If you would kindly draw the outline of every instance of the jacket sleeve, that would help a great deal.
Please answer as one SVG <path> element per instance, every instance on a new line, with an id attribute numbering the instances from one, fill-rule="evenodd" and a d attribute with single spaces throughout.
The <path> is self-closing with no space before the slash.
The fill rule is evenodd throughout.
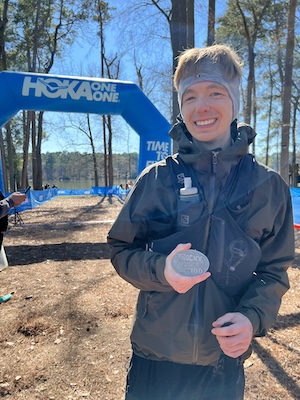
<path id="1" fill-rule="evenodd" d="M 273 175 L 265 192 L 264 200 L 267 198 L 268 207 L 264 207 L 259 203 L 260 212 L 256 215 L 257 227 L 260 219 L 266 221 L 264 226 L 263 233 L 260 243 L 262 252 L 262 256 L 258 265 L 253 281 L 250 285 L 240 301 L 236 311 L 240 312 L 249 318 L 252 323 L 255 336 L 264 336 L 275 321 L 281 304 L 282 296 L 286 293 L 289 288 L 289 282 L 287 270 L 291 264 L 294 257 L 294 230 L 292 204 L 289 189 L 282 179 Z M 258 203 L 260 199 L 256 199 Z"/>
<path id="2" fill-rule="evenodd" d="M 170 180 L 166 173 L 164 166 L 157 166 L 150 169 L 141 175 L 131 190 L 120 213 L 108 234 L 107 240 L 111 250 L 111 261 L 118 274 L 124 279 L 140 290 L 151 291 L 159 291 L 163 292 L 173 290 L 164 277 L 164 272 L 166 256 L 160 253 L 148 251 L 147 244 L 151 238 L 164 236 L 172 229 L 173 223 L 172 212 L 169 211 L 174 209 L 174 202 L 176 199 L 173 192 L 171 197 L 169 191 L 173 189 Z"/>
<path id="3" fill-rule="evenodd" d="M 5 199 L 0 200 L 0 219 L 4 217 L 9 213 L 11 208 L 13 205 L 9 200 L 8 198 L 3 198 Z"/>

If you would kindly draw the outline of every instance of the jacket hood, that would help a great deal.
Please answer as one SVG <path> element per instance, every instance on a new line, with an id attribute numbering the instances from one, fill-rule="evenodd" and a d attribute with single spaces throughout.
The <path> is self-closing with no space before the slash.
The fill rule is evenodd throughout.
<path id="1" fill-rule="evenodd" d="M 169 132 L 170 137 L 178 143 L 178 152 L 181 158 L 186 162 L 192 164 L 199 162 L 199 156 L 204 156 L 211 153 L 211 151 L 207 151 L 203 146 L 201 142 L 193 138 L 182 119 L 179 115 L 176 123 Z M 236 120 L 232 122 L 231 127 L 232 146 L 222 151 L 222 156 L 228 158 L 236 157 L 238 158 L 248 153 L 248 147 L 253 141 L 256 135 L 255 131 L 248 125 L 240 122 L 239 125 Z"/>

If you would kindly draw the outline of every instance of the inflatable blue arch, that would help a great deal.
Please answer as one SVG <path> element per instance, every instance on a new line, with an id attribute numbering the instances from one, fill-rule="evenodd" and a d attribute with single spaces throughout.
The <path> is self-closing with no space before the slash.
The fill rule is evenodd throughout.
<path id="1" fill-rule="evenodd" d="M 170 152 L 170 140 L 168 133 L 170 127 L 169 123 L 139 88 L 138 86 L 131 82 L 96 78 L 17 72 L 3 71 L 0 75 L 1 96 L 0 101 L 0 127 L 6 124 L 15 114 L 21 110 L 65 112 L 121 115 L 124 119 L 137 133 L 140 137 L 138 173 L 148 165 L 165 158 Z M 4 191 L 2 164 L 0 162 L 0 190 Z"/>

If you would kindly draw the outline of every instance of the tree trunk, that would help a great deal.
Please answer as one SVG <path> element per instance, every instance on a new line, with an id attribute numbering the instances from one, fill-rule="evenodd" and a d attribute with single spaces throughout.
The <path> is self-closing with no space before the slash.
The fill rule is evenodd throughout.
<path id="1" fill-rule="evenodd" d="M 194 29 L 195 25 L 194 18 L 194 0 L 186 0 L 186 15 L 187 13 L 186 20 L 186 25 L 187 29 L 186 40 L 187 41 L 186 48 L 191 48 L 195 46 L 195 40 Z"/>
<path id="2" fill-rule="evenodd" d="M 107 117 L 108 138 L 108 172 L 109 186 L 113 186 L 114 182 L 113 181 L 113 166 L 112 147 L 112 124 L 111 117 L 109 114 Z"/>
<path id="3" fill-rule="evenodd" d="M 174 74 L 177 64 L 177 58 L 182 51 L 188 48 L 194 47 L 194 1 L 188 0 L 184 0 L 180 1 L 176 0 L 172 0 L 172 16 L 169 21 L 171 41 L 173 65 L 172 68 Z M 177 93 L 173 87 L 172 100 L 172 119 L 171 123 L 174 124 L 179 113 L 180 112 L 178 102 Z M 173 142 L 173 152 L 176 152 L 178 149 L 176 143 Z"/>
<path id="4" fill-rule="evenodd" d="M 42 164 L 41 152 L 41 148 L 43 131 L 43 118 L 44 112 L 40 111 L 38 115 L 38 126 L 37 133 L 36 154 L 36 169 L 37 167 L 36 176 L 36 186 L 40 191 L 43 187 Z"/>
<path id="5" fill-rule="evenodd" d="M 28 173 L 27 175 L 28 161 L 29 157 L 28 156 L 29 147 L 30 135 L 30 122 L 28 118 L 26 118 L 27 114 L 24 110 L 22 114 L 23 116 L 23 160 L 22 171 L 21 182 L 22 188 L 24 188 L 28 186 Z"/>
<path id="6" fill-rule="evenodd" d="M 271 125 L 273 106 L 273 98 L 274 80 L 272 74 L 271 67 L 271 63 L 269 59 L 269 63 L 270 83 L 270 97 L 269 101 L 268 118 L 267 138 L 266 139 L 266 147 L 265 164 L 268 165 L 269 161 L 269 153 L 270 139 Z"/>
<path id="7" fill-rule="evenodd" d="M 10 191 L 12 191 L 16 189 L 16 177 L 17 179 L 14 169 L 14 159 L 15 151 L 12 138 L 11 130 L 11 126 L 8 122 L 5 126 L 6 132 L 7 155 L 7 160 L 9 175 L 9 187 Z"/>
<path id="8" fill-rule="evenodd" d="M 33 189 L 38 191 L 39 187 L 37 185 L 37 170 L 36 141 L 36 136 L 35 111 L 28 111 L 27 116 L 31 134 L 31 138 L 32 156 L 32 173 Z"/>
<path id="9" fill-rule="evenodd" d="M 92 150 L 93 165 L 94 175 L 94 184 L 97 188 L 99 186 L 99 182 L 97 165 L 97 161 L 95 147 L 90 121 L 90 117 L 88 113 L 87 115 L 88 133 L 88 135 L 90 142 Z"/>
<path id="10" fill-rule="evenodd" d="M 255 76 L 255 57 L 254 50 L 250 43 L 248 43 L 248 57 L 249 71 L 247 81 L 247 93 L 245 111 L 244 117 L 245 121 L 245 123 L 250 125 L 251 124 L 252 104 Z"/>
<path id="11" fill-rule="evenodd" d="M 210 46 L 214 44 L 215 40 L 215 0 L 209 0 L 208 17 L 208 24 L 207 41 L 207 45 Z"/>
<path id="12" fill-rule="evenodd" d="M 3 5 L 3 10 L 2 17 L 0 21 L 0 52 L 1 66 L 1 70 L 7 70 L 7 60 L 5 46 L 5 32 L 6 26 L 8 22 L 7 14 L 8 10 L 8 0 L 4 0 Z"/>
<path id="13" fill-rule="evenodd" d="M 8 0 L 4 0 L 3 3 L 3 11 L 2 16 L 0 22 L 0 54 L 1 66 L 1 70 L 7 70 L 7 60 L 5 46 L 5 32 L 8 20 L 7 16 L 8 8 Z M 8 191 L 8 180 L 6 167 L 5 162 L 5 149 L 4 147 L 3 132 L 1 128 L 0 147 L 1 145 L 1 156 L 0 160 L 2 168 L 3 186 L 4 191 Z"/>
<path id="14" fill-rule="evenodd" d="M 103 138 L 104 156 L 103 160 L 104 176 L 105 186 L 108 186 L 108 160 L 107 149 L 106 130 L 106 116 L 104 115 L 102 115 L 102 120 Z"/>
<path id="15" fill-rule="evenodd" d="M 295 33 L 295 20 L 296 8 L 297 0 L 290 0 L 289 6 L 288 23 L 287 45 L 285 63 L 285 74 L 283 90 L 282 101 L 282 125 L 281 148 L 281 153 L 280 172 L 283 179 L 289 184 L 289 139 L 290 133 L 291 111 L 291 97 L 292 87 L 293 65 L 293 60 Z"/>
<path id="16" fill-rule="evenodd" d="M 4 129 L 0 128 L 0 145 L 1 153 L 0 151 L 1 156 L 2 168 L 3 186 L 4 191 L 7 192 L 8 190 L 8 177 L 5 161 L 5 152 L 3 136 L 3 130 Z M 1 191 L 1 187 L 0 189 Z"/>
<path id="17" fill-rule="evenodd" d="M 172 16 L 170 22 L 170 30 L 172 53 L 172 59 L 173 61 L 172 70 L 174 74 L 177 64 L 177 58 L 182 51 L 187 48 L 186 35 L 187 30 L 186 25 L 186 2 L 184 1 L 172 0 Z M 172 106 L 172 124 L 174 124 L 179 113 L 179 108 L 177 98 L 177 93 L 173 87 Z"/>
<path id="18" fill-rule="evenodd" d="M 255 80 L 254 78 L 253 87 L 253 122 L 252 127 L 256 132 L 257 122 L 257 108 L 256 91 L 256 85 Z M 256 142 L 254 137 L 252 145 L 252 151 L 255 156 L 256 148 Z"/>

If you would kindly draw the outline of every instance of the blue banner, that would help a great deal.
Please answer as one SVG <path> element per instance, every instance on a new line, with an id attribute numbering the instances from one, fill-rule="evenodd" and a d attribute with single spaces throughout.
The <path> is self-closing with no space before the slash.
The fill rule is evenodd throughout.
<path id="1" fill-rule="evenodd" d="M 299 230 L 300 226 L 300 189 L 296 188 L 291 188 L 290 190 L 292 199 L 293 209 L 294 223 Z"/>
<path id="2" fill-rule="evenodd" d="M 165 158 L 170 152 L 170 139 L 168 135 L 170 124 L 139 88 L 138 86 L 131 82 L 105 79 L 56 75 L 6 71 L 1 71 L 0 76 L 0 85 L 1 89 L 0 106 L 1 110 L 0 119 L 0 127 L 4 125 L 20 110 L 50 111 L 121 115 L 125 120 L 140 136 L 140 146 L 138 172 L 140 172 L 148 165 Z M 0 190 L 4 193 L 4 184 L 1 163 L 0 164 Z"/>

